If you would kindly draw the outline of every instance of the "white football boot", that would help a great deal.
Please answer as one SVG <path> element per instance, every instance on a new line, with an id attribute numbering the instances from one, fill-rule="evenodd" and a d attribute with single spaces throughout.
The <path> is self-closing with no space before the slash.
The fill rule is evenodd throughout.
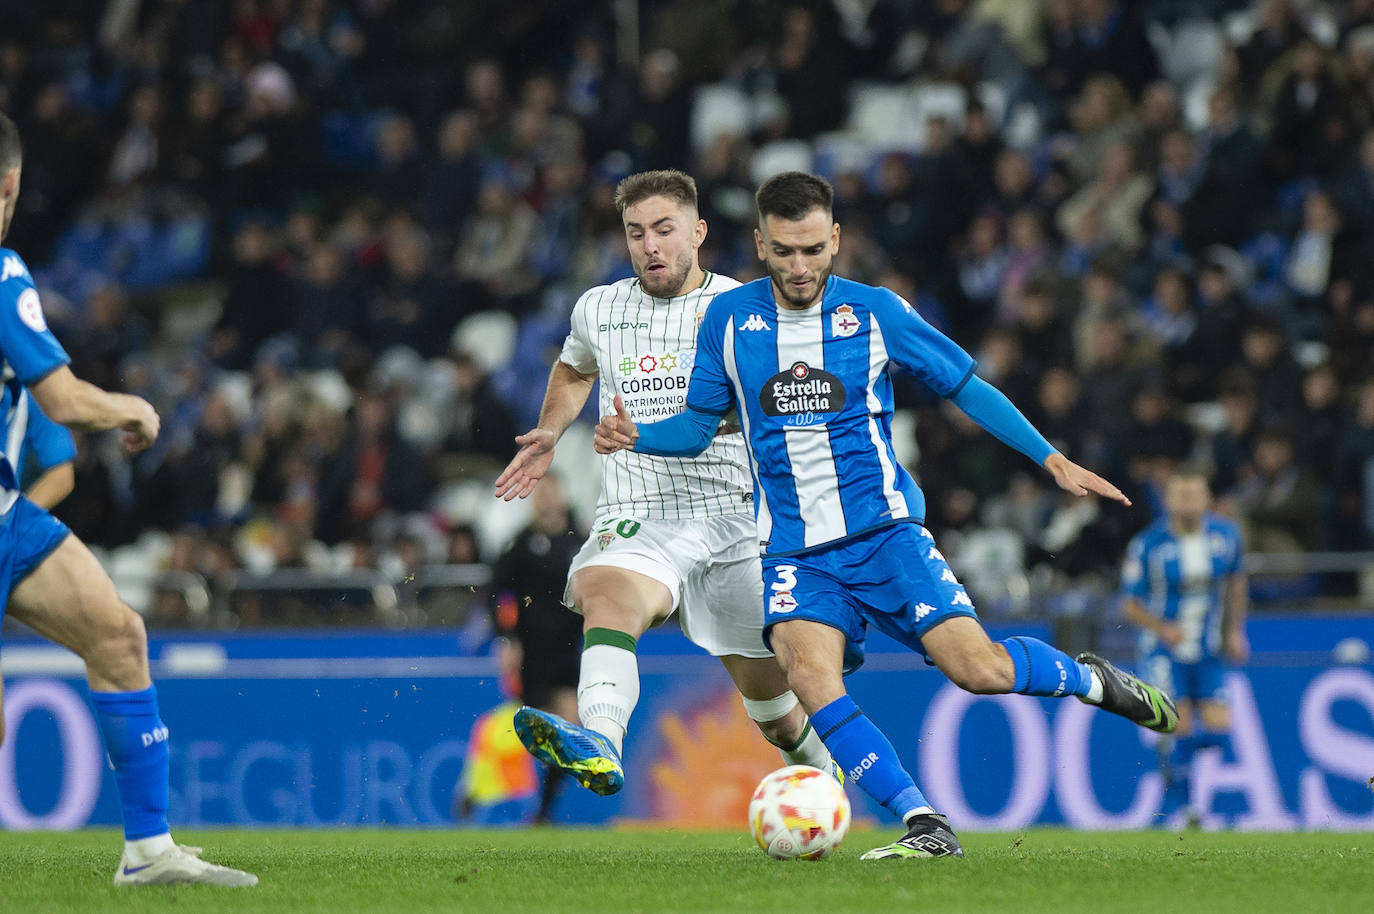
<path id="1" fill-rule="evenodd" d="M 140 865 L 130 865 L 127 858 L 123 858 L 112 879 L 115 886 L 142 885 L 202 884 L 230 887 L 244 887 L 258 885 L 257 876 L 247 872 L 210 863 L 199 858 L 202 848 L 182 845 L 174 845 L 147 863 Z"/>

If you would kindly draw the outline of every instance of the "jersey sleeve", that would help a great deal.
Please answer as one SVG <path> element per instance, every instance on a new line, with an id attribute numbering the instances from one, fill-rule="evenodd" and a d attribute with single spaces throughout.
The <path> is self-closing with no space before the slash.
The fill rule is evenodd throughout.
<path id="1" fill-rule="evenodd" d="M 695 360 L 687 394 L 686 405 L 688 409 L 716 416 L 724 416 L 734 404 L 734 393 L 726 373 L 724 350 L 726 334 L 732 330 L 730 322 L 731 306 L 720 301 L 730 293 L 725 293 L 711 302 L 698 330 Z"/>
<path id="2" fill-rule="evenodd" d="M 600 373 L 594 343 L 595 336 L 592 321 L 590 302 L 594 289 L 582 295 L 574 307 L 571 317 L 570 331 L 565 340 L 559 357 L 562 362 L 584 376 L 593 376 Z"/>
<path id="3" fill-rule="evenodd" d="M 1130 542 L 1127 548 L 1122 569 L 1122 593 L 1126 596 L 1132 597 L 1148 605 L 1147 597 L 1149 588 L 1147 575 L 1145 573 L 1145 544 L 1143 536 L 1137 535 Z"/>
<path id="4" fill-rule="evenodd" d="M 37 382 L 56 369 L 70 363 L 70 358 L 46 325 L 39 296 L 26 267 L 16 253 L 6 252 L 0 265 L 0 351 L 21 383 L 28 385 Z"/>
<path id="5" fill-rule="evenodd" d="M 916 375 L 941 397 L 949 398 L 957 394 L 973 375 L 976 364 L 973 358 L 956 343 L 928 323 L 902 298 L 889 290 L 880 289 L 871 306 L 874 319 L 880 327 L 889 359 Z"/>
<path id="6" fill-rule="evenodd" d="M 75 459 L 77 453 L 74 440 L 69 430 L 47 417 L 32 396 L 26 392 L 25 396 L 29 398 L 29 417 L 25 437 L 25 448 L 31 451 L 40 469 L 44 472 L 58 465 Z"/>

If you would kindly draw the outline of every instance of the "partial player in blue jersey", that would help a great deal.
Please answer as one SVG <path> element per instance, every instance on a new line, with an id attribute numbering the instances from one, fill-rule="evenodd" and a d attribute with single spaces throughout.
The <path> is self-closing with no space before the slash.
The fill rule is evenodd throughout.
<path id="1" fill-rule="evenodd" d="M 75 483 L 74 461 L 77 455 L 76 445 L 70 430 L 48 418 L 27 390 L 22 395 L 27 399 L 28 421 L 21 447 L 15 458 L 14 466 L 25 496 L 38 507 L 50 511 L 73 491 Z"/>
<path id="2" fill-rule="evenodd" d="M 114 879 L 116 885 L 187 883 L 255 885 L 256 876 L 200 860 L 197 849 L 174 844 L 168 826 L 169 783 L 168 727 L 161 721 L 149 673 L 146 636 L 141 618 L 118 598 L 111 580 L 89 550 L 62 523 L 20 493 L 21 447 L 33 417 L 29 404 L 36 402 L 56 423 L 89 431 L 122 430 L 124 444 L 131 453 L 146 449 L 156 439 L 161 421 L 151 405 L 139 397 L 107 392 L 78 379 L 70 370 L 68 356 L 46 325 L 39 296 L 24 261 L 12 250 L 0 248 L 0 414 L 5 422 L 0 453 L 0 589 L 7 611 L 38 633 L 73 650 L 84 661 L 91 690 L 91 700 L 115 774 L 125 826 L 125 849 Z M 19 133 L 11 120 L 0 113 L 0 203 L 3 207 L 0 241 L 8 234 L 20 187 L 22 157 Z"/>
<path id="3" fill-rule="evenodd" d="M 1210 512 L 1211 498 L 1207 479 L 1198 472 L 1178 471 L 1168 479 L 1165 490 L 1165 516 L 1138 534 L 1129 544 L 1122 575 L 1124 617 L 1140 630 L 1141 672 L 1150 682 L 1171 694 L 1178 701 L 1179 725 L 1172 739 L 1161 740 L 1160 751 L 1167 789 L 1160 824 L 1198 821 L 1202 814 L 1190 797 L 1192 763 L 1196 752 L 1209 748 L 1224 750 L 1229 742 L 1230 719 L 1225 686 L 1226 664 L 1247 661 L 1249 649 L 1244 627 L 1249 602 L 1239 526 Z"/>
<path id="4" fill-rule="evenodd" d="M 704 449 L 724 413 L 736 407 L 751 458 L 764 578 L 764 634 L 822 739 L 856 784 L 904 821 L 909 831 L 902 839 L 864 854 L 864 859 L 963 856 L 949 822 L 929 805 L 889 742 L 846 694 L 842 674 L 860 662 L 869 624 L 923 654 L 958 686 L 977 694 L 1073 695 L 1157 731 L 1172 731 L 1178 716 L 1168 696 L 1090 653 L 1072 658 L 1047 643 L 1023 636 L 992 643 L 977 619 L 972 603 L 924 527 L 924 495 L 896 458 L 891 441 L 892 391 L 888 364 L 905 367 L 999 438 L 1049 470 L 1061 488 L 1081 497 L 1093 492 L 1130 504 L 1116 487 L 1057 453 L 1000 392 L 976 376 L 972 359 L 893 293 L 831 275 L 841 230 L 832 217 L 833 192 L 825 179 L 793 171 L 770 179 L 758 190 L 757 250 L 769 276 L 716 297 L 703 320 L 685 410 L 673 418 L 636 427 L 620 405 L 597 426 L 595 444 L 601 453 L 627 448 L 650 454 L 688 456 Z"/>

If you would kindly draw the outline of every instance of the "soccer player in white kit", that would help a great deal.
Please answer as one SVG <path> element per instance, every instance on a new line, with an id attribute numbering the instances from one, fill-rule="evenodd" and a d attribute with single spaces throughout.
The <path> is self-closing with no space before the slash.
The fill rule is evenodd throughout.
<path id="1" fill-rule="evenodd" d="M 601 459 L 602 489 L 591 535 L 572 563 L 564 602 L 584 616 L 584 643 L 578 691 L 579 725 L 527 706 L 515 714 L 516 733 L 538 759 L 567 771 L 584 787 L 606 796 L 623 786 L 622 743 L 639 694 L 636 639 L 652 625 L 679 609 L 682 628 L 692 641 L 720 659 L 742 695 L 746 711 L 787 762 L 833 770 L 830 758 L 762 638 L 763 614 L 759 549 L 746 451 L 737 428 L 723 423 L 705 452 L 693 459 L 654 457 L 623 451 Z M 636 277 L 589 290 L 576 303 L 564 349 L 553 367 L 537 427 L 515 439 L 522 447 L 496 482 L 496 495 L 508 500 L 529 495 L 552 463 L 555 443 L 581 411 L 598 377 L 603 414 L 620 394 L 630 414 L 642 422 L 668 417 L 682 411 L 694 358 L 696 330 L 713 296 L 740 283 L 702 269 L 697 255 L 708 229 L 698 215 L 695 180 L 680 171 L 665 170 L 632 174 L 617 186 L 616 196 Z"/>

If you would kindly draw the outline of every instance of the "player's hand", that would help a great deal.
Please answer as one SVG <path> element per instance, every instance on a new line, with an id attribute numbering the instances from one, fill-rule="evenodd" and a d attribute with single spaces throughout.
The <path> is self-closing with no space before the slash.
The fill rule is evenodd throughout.
<path id="1" fill-rule="evenodd" d="M 121 442 L 127 453 L 135 454 L 145 450 L 153 444 L 160 432 L 160 417 L 152 405 L 142 398 L 131 396 L 132 404 L 132 416 L 119 426 L 121 433 Z"/>
<path id="2" fill-rule="evenodd" d="M 1184 638 L 1184 631 L 1181 625 L 1171 622 L 1166 622 L 1161 625 L 1158 633 L 1160 639 L 1166 646 L 1171 648 L 1177 646 Z"/>
<path id="3" fill-rule="evenodd" d="M 522 447 L 496 480 L 494 496 L 508 501 L 528 496 L 548 470 L 553 460 L 556 437 L 551 430 L 540 428 L 535 428 L 515 438 L 515 442 Z"/>
<path id="4" fill-rule="evenodd" d="M 1229 661 L 1236 664 L 1243 664 L 1249 661 L 1250 655 L 1250 647 L 1247 636 L 1243 630 L 1230 629 L 1226 632 L 1223 638 L 1223 645 L 1224 653 Z"/>
<path id="5" fill-rule="evenodd" d="M 605 455 L 623 449 L 632 449 L 639 434 L 636 426 L 625 408 L 622 398 L 617 394 L 614 398 L 615 415 L 604 416 L 596 427 L 594 437 L 594 447 L 597 453 Z"/>
<path id="6" fill-rule="evenodd" d="M 1131 501 L 1114 485 L 1092 472 L 1070 461 L 1059 452 L 1051 454 L 1044 462 L 1044 466 L 1054 477 L 1060 488 L 1077 496 L 1085 496 L 1090 492 L 1104 496 L 1127 506 L 1131 506 Z"/>

